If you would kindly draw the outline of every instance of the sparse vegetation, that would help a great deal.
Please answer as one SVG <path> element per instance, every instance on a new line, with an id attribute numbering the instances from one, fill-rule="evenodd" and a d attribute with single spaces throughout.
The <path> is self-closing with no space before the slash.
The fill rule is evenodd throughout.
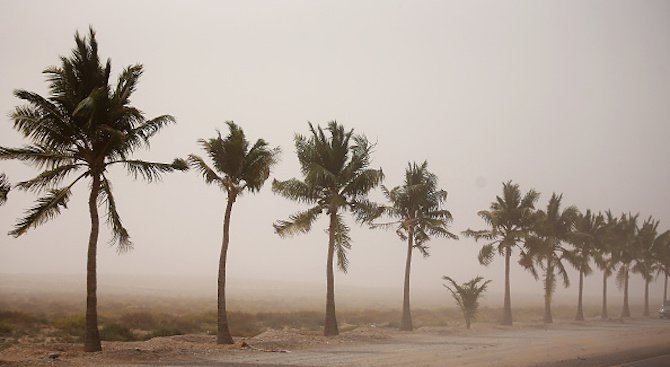
<path id="1" fill-rule="evenodd" d="M 491 280 L 485 280 L 479 276 L 471 280 L 460 285 L 454 281 L 451 277 L 443 276 L 443 280 L 447 281 L 451 284 L 443 284 L 444 287 L 449 290 L 453 298 L 461 310 L 467 329 L 470 329 L 471 323 L 476 319 L 479 309 L 479 299 L 486 290 Z"/>

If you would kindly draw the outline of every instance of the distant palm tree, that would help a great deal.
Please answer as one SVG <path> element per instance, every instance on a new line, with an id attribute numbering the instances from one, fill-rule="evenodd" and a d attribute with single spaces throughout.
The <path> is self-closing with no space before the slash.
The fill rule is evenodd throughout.
<path id="1" fill-rule="evenodd" d="M 458 239 L 456 235 L 449 232 L 448 226 L 452 219 L 451 213 L 442 207 L 447 197 L 447 192 L 437 188 L 437 176 L 428 171 L 426 160 L 420 165 L 411 162 L 406 169 L 404 184 L 389 190 L 382 185 L 382 190 L 390 205 L 382 208 L 384 214 L 395 220 L 388 223 L 376 223 L 371 226 L 384 228 L 395 227 L 399 238 L 407 243 L 402 314 L 400 330 L 407 331 L 413 330 L 410 308 L 410 273 L 413 249 L 419 250 L 425 258 L 430 255 L 427 243 L 434 236 Z"/>
<path id="2" fill-rule="evenodd" d="M 545 304 L 544 323 L 553 323 L 551 308 L 552 297 L 556 287 L 556 277 L 560 276 L 565 287 L 569 287 L 569 280 L 563 260 L 569 260 L 570 254 L 568 250 L 563 244 L 567 242 L 571 236 L 577 216 L 579 212 L 576 207 L 572 206 L 560 211 L 562 196 L 554 193 L 550 199 L 546 211 L 537 211 L 537 220 L 533 231 L 534 235 L 526 242 L 526 246 L 521 255 L 520 264 L 530 272 L 538 280 L 538 268 L 542 270 L 544 274 Z"/>
<path id="3" fill-rule="evenodd" d="M 24 106 L 16 107 L 11 117 L 17 130 L 33 143 L 23 148 L 0 148 L 0 159 L 16 159 L 30 163 L 42 171 L 36 178 L 16 184 L 19 189 L 36 192 L 46 192 L 16 225 L 10 234 L 17 237 L 60 214 L 70 199 L 72 187 L 82 179 L 90 178 L 90 193 L 88 203 L 91 222 L 87 262 L 87 293 L 85 350 L 89 352 L 101 350 L 97 321 L 97 295 L 96 258 L 99 229 L 98 205 L 105 202 L 107 209 L 107 220 L 114 236 L 112 241 L 120 252 L 132 249 L 132 242 L 119 216 L 107 170 L 112 165 L 123 165 L 134 178 L 141 177 L 150 182 L 161 178 L 164 173 L 187 169 L 187 162 L 178 159 L 171 163 L 157 163 L 130 159 L 130 155 L 139 147 L 149 147 L 150 139 L 164 127 L 175 122 L 173 116 L 165 115 L 147 121 L 139 110 L 131 106 L 129 98 L 136 87 L 143 70 L 141 65 L 128 66 L 121 74 L 114 89 L 109 83 L 111 61 L 101 66 L 95 32 L 91 29 L 88 38 L 75 35 L 76 46 L 70 58 L 61 57 L 61 67 L 51 67 L 45 70 L 49 80 L 50 98 L 45 98 L 35 93 L 22 90 L 14 91 L 17 97 L 27 102 Z M 76 172 L 79 174 L 68 185 L 58 187 L 67 176 Z"/>
<path id="4" fill-rule="evenodd" d="M 637 251 L 631 270 L 641 275 L 645 283 L 644 300 L 644 307 L 643 316 L 647 317 L 650 316 L 649 303 L 649 285 L 652 280 L 654 275 L 659 269 L 659 265 L 652 252 L 653 244 L 657 237 L 657 229 L 660 222 L 650 217 L 645 220 L 639 229 L 636 243 Z"/>
<path id="5" fill-rule="evenodd" d="M 584 321 L 583 308 L 583 285 L 584 277 L 589 275 L 592 271 L 590 264 L 591 260 L 602 242 L 605 232 L 605 224 L 604 217 L 600 214 L 594 214 L 588 209 L 585 214 L 579 214 L 576 219 L 575 226 L 571 241 L 574 247 L 570 252 L 569 258 L 571 262 L 579 272 L 579 281 L 578 302 L 577 311 L 575 319 L 578 321 Z"/>
<path id="6" fill-rule="evenodd" d="M 4 173 L 0 174 L 0 205 L 2 205 L 6 203 L 8 194 L 11 188 L 11 186 L 8 181 L 6 176 Z"/>
<path id="7" fill-rule="evenodd" d="M 226 263 L 230 234 L 230 221 L 233 204 L 244 191 L 255 192 L 259 191 L 269 176 L 271 169 L 278 162 L 279 148 L 269 148 L 267 143 L 262 139 L 258 139 L 254 145 L 250 147 L 242 128 L 230 121 L 226 123 L 229 129 L 229 134 L 223 139 L 219 131 L 217 137 L 206 140 L 202 139 L 198 141 L 213 162 L 212 168 L 200 157 L 193 154 L 189 155 L 189 164 L 200 172 L 207 184 L 215 184 L 227 193 L 227 203 L 224 216 L 223 227 L 223 238 L 219 261 L 217 314 L 218 314 L 217 344 L 232 344 L 233 340 L 229 330 L 226 309 L 225 287 L 226 281 Z"/>
<path id="8" fill-rule="evenodd" d="M 503 196 L 496 196 L 496 201 L 492 202 L 489 209 L 478 212 L 490 228 L 482 230 L 473 230 L 469 229 L 463 232 L 464 236 L 473 237 L 476 241 L 483 240 L 489 242 L 481 248 L 478 256 L 479 262 L 485 266 L 492 262 L 496 250 L 499 255 L 503 255 L 505 259 L 505 285 L 503 315 L 502 320 L 502 325 L 512 325 L 513 321 L 511 309 L 510 278 L 510 260 L 513 249 L 521 245 L 527 236 L 534 219 L 534 205 L 540 194 L 532 189 L 522 196 L 518 185 L 509 181 L 503 184 Z"/>
<path id="9" fill-rule="evenodd" d="M 294 178 L 284 181 L 273 180 L 273 191 L 286 198 L 311 205 L 309 209 L 293 214 L 289 220 L 277 221 L 274 225 L 275 231 L 282 237 L 309 232 L 314 222 L 321 213 L 325 212 L 329 218 L 328 232 L 329 236 L 326 274 L 327 280 L 326 310 L 324 336 L 339 335 L 335 311 L 333 261 L 336 254 L 338 266 L 345 273 L 348 265 L 347 251 L 351 246 L 349 228 L 345 223 L 342 213 L 349 211 L 355 214 L 357 220 L 363 222 L 369 220 L 375 207 L 367 198 L 368 193 L 380 184 L 384 176 L 381 169 L 370 169 L 370 160 L 373 147 L 363 135 L 353 135 L 353 130 L 345 131 L 344 127 L 332 120 L 325 129 L 331 136 L 327 137 L 323 129 L 309 124 L 310 136 L 295 135 L 295 145 L 304 180 Z"/>
<path id="10" fill-rule="evenodd" d="M 670 273 L 670 230 L 664 232 L 655 239 L 652 249 L 652 252 L 659 265 L 657 273 L 657 278 L 660 274 L 664 276 L 664 283 L 663 302 L 665 303 L 668 299 L 667 293 L 668 283 L 668 276 Z"/>
<path id="11" fill-rule="evenodd" d="M 618 221 L 616 233 L 617 238 L 616 245 L 613 252 L 613 257 L 618 263 L 618 271 L 616 277 L 617 284 L 619 288 L 623 288 L 624 292 L 623 303 L 621 317 L 630 317 L 629 298 L 629 274 L 631 270 L 632 262 L 636 259 L 637 248 L 636 243 L 638 240 L 638 227 L 637 222 L 639 214 L 634 215 L 630 214 L 622 214 Z"/>
<path id="12" fill-rule="evenodd" d="M 467 329 L 470 329 L 471 322 L 475 320 L 478 311 L 479 303 L 479 299 L 487 287 L 491 280 L 487 280 L 480 284 L 479 283 L 484 279 L 479 276 L 461 285 L 457 284 L 453 279 L 447 276 L 443 276 L 443 280 L 449 281 L 452 286 L 444 284 L 442 285 L 451 292 L 452 296 L 460 308 L 463 314 Z"/>
<path id="13" fill-rule="evenodd" d="M 603 232 L 603 240 L 596 244 L 596 248 L 593 257 L 595 263 L 599 269 L 603 271 L 603 290 L 601 314 L 601 319 L 605 320 L 609 318 L 608 314 L 607 299 L 607 280 L 617 268 L 618 262 L 613 255 L 618 239 L 617 233 L 619 224 L 616 216 L 612 215 L 611 211 L 608 210 L 605 214 Z"/>

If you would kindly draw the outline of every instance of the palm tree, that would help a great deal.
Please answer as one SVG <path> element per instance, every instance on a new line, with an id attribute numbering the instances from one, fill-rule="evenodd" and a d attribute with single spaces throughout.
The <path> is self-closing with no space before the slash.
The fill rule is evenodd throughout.
<path id="1" fill-rule="evenodd" d="M 310 136 L 295 135 L 296 150 L 304 180 L 294 178 L 284 181 L 273 180 L 273 191 L 286 198 L 311 205 L 309 209 L 294 214 L 287 220 L 277 221 L 274 225 L 276 233 L 282 237 L 309 232 L 313 223 L 321 213 L 325 212 L 329 218 L 328 232 L 329 236 L 326 269 L 327 283 L 326 310 L 324 336 L 339 335 L 335 312 L 333 261 L 336 253 L 338 266 L 345 273 L 348 265 L 347 251 L 351 246 L 349 228 L 345 223 L 343 215 L 346 211 L 351 211 L 360 223 L 369 220 L 375 207 L 367 198 L 368 193 L 380 184 L 383 179 L 382 169 L 369 169 L 373 147 L 363 135 L 353 135 L 353 130 L 345 131 L 344 127 L 332 120 L 325 129 L 331 136 L 327 137 L 323 129 L 309 124 Z"/>
<path id="2" fill-rule="evenodd" d="M 511 309 L 510 280 L 510 260 L 513 249 L 525 241 L 534 218 L 534 205 L 540 194 L 532 189 L 522 196 L 518 185 L 509 181 L 503 184 L 503 196 L 496 196 L 496 201 L 492 202 L 489 209 L 477 213 L 485 221 L 490 228 L 482 230 L 473 230 L 469 229 L 463 232 L 464 236 L 473 237 L 477 242 L 481 239 L 488 242 L 481 249 L 478 256 L 479 262 L 483 265 L 491 264 L 496 251 L 505 258 L 505 284 L 504 303 L 502 321 L 502 325 L 512 325 L 513 321 Z"/>
<path id="3" fill-rule="evenodd" d="M 226 277 L 226 261 L 229 244 L 231 211 L 236 200 L 244 191 L 255 192 L 259 191 L 269 176 L 271 168 L 278 162 L 279 148 L 269 148 L 267 143 L 262 139 L 258 139 L 254 145 L 250 147 L 242 128 L 230 121 L 227 124 L 230 132 L 224 139 L 219 131 L 217 137 L 206 140 L 202 139 L 198 141 L 213 162 L 213 169 L 200 157 L 193 154 L 189 155 L 189 164 L 200 172 L 206 184 L 216 184 L 227 193 L 227 203 L 224 216 L 223 227 L 223 238 L 219 262 L 218 285 L 218 320 L 217 343 L 222 344 L 232 344 L 233 340 L 229 330 L 226 309 L 225 289 Z"/>
<path id="4" fill-rule="evenodd" d="M 603 290 L 601 316 L 603 320 L 609 319 L 607 303 L 607 281 L 610 275 L 611 276 L 618 266 L 618 262 L 613 255 L 618 239 L 617 233 L 619 224 L 618 219 L 608 210 L 605 215 L 603 230 L 603 238 L 601 242 L 596 243 L 596 247 L 593 257 L 595 263 L 599 269 L 603 271 Z"/>
<path id="5" fill-rule="evenodd" d="M 537 212 L 536 224 L 533 230 L 534 234 L 526 243 L 526 248 L 522 251 L 519 263 L 532 273 L 534 277 L 538 279 L 537 267 L 544 272 L 545 306 L 544 323 L 553 323 L 551 308 L 552 296 L 556 287 L 556 277 L 560 276 L 565 287 L 569 287 L 569 278 L 562 260 L 569 260 L 571 255 L 567 248 L 562 245 L 569 240 L 579 211 L 573 206 L 560 210 L 562 196 L 554 193 L 550 199 L 545 212 L 541 210 Z"/>
<path id="6" fill-rule="evenodd" d="M 667 295 L 668 281 L 668 275 L 670 272 L 670 230 L 664 232 L 655 239 L 652 249 L 653 255 L 658 262 L 659 266 L 657 273 L 657 277 L 662 274 L 664 277 L 664 283 L 663 302 L 665 303 L 668 299 Z"/>
<path id="7" fill-rule="evenodd" d="M 638 228 L 637 222 L 639 214 L 634 215 L 630 214 L 622 214 L 618 222 L 616 233 L 618 239 L 613 253 L 613 257 L 618 264 L 618 271 L 616 277 L 618 287 L 624 289 L 623 303 L 621 317 L 630 317 L 629 299 L 628 295 L 629 275 L 632 263 L 635 260 L 637 248 L 636 243 L 637 242 Z"/>
<path id="8" fill-rule="evenodd" d="M 605 225 L 603 214 L 595 214 L 588 210 L 583 214 L 579 213 L 575 221 L 575 226 L 571 242 L 574 247 L 569 257 L 575 267 L 579 272 L 578 306 L 575 320 L 580 321 L 584 321 L 583 308 L 583 285 L 584 277 L 589 275 L 592 271 L 590 263 L 603 238 Z"/>
<path id="9" fill-rule="evenodd" d="M 405 180 L 402 186 L 398 186 L 390 190 L 382 185 L 382 190 L 390 205 L 382 208 L 383 213 L 396 220 L 388 223 L 373 224 L 372 227 L 396 227 L 396 233 L 402 241 L 407 241 L 407 250 L 405 270 L 402 314 L 400 330 L 407 331 L 413 330 L 410 308 L 410 273 L 413 249 L 419 250 L 425 258 L 429 256 L 429 247 L 427 243 L 433 236 L 445 237 L 458 240 L 457 236 L 448 231 L 448 224 L 453 220 L 450 212 L 442 207 L 447 197 L 447 192 L 437 188 L 437 176 L 428 171 L 426 160 L 420 165 L 411 162 L 405 170 Z"/>
<path id="10" fill-rule="evenodd" d="M 1 174 L 0 175 L 0 205 L 2 205 L 7 201 L 7 197 L 11 187 L 7 179 L 6 175 L 3 173 Z"/>
<path id="11" fill-rule="evenodd" d="M 442 285 L 451 292 L 452 296 L 460 308 L 463 314 L 467 329 L 470 329 L 471 322 L 475 320 L 478 310 L 480 297 L 486 289 L 491 280 L 487 280 L 480 284 L 479 283 L 484 279 L 479 276 L 461 285 L 457 284 L 453 279 L 447 276 L 443 276 L 443 279 L 450 282 L 451 286 L 444 284 Z"/>
<path id="12" fill-rule="evenodd" d="M 658 263 L 653 255 L 652 248 L 657 236 L 657 229 L 660 222 L 650 217 L 642 223 L 642 225 L 639 229 L 636 243 L 637 251 L 631 271 L 641 275 L 645 282 L 644 301 L 644 307 L 643 316 L 647 317 L 650 315 L 649 306 L 649 284 L 653 279 L 654 273 L 658 271 L 659 267 Z"/>
<path id="13" fill-rule="evenodd" d="M 95 33 L 91 28 L 88 38 L 75 35 L 76 46 L 70 58 L 61 57 L 61 67 L 51 67 L 45 70 L 51 94 L 48 98 L 23 90 L 14 91 L 17 97 L 28 103 L 16 108 L 11 115 L 15 128 L 33 144 L 22 148 L 0 148 L 0 159 L 15 159 L 30 163 L 42 171 L 36 178 L 16 184 L 19 189 L 41 193 L 45 193 L 17 224 L 10 234 L 17 237 L 58 215 L 67 205 L 74 185 L 86 178 L 90 178 L 90 193 L 88 203 L 91 222 L 91 228 L 88 245 L 85 350 L 89 352 L 101 350 L 97 321 L 97 296 L 96 257 L 99 228 L 98 204 L 106 204 L 107 222 L 113 233 L 113 242 L 120 253 L 132 248 L 130 237 L 120 218 L 108 174 L 108 167 L 122 164 L 133 178 L 141 177 L 150 182 L 161 178 L 164 173 L 187 169 L 187 163 L 181 159 L 169 164 L 129 159 L 137 148 L 149 146 L 150 139 L 164 127 L 175 122 L 173 116 L 165 115 L 147 121 L 141 111 L 130 105 L 129 97 L 135 89 L 143 69 L 141 65 L 128 66 L 121 74 L 114 89 L 109 83 L 111 64 L 109 58 L 105 65 L 100 64 Z M 67 185 L 58 187 L 70 174 L 77 174 Z"/>

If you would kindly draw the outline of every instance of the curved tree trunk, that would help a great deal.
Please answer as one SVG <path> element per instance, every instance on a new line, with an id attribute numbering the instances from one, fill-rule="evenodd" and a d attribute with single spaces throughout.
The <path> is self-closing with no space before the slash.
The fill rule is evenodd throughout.
<path id="1" fill-rule="evenodd" d="M 335 336 L 339 334 L 335 310 L 334 287 L 334 273 L 333 266 L 335 247 L 335 231 L 337 224 L 337 214 L 334 210 L 330 212 L 329 238 L 327 262 L 327 284 L 326 307 L 326 311 L 324 333 L 325 336 Z"/>
<path id="2" fill-rule="evenodd" d="M 545 277 L 545 306 L 544 319 L 544 323 L 553 323 L 553 320 L 551 310 L 551 305 L 553 274 L 553 267 L 550 259 L 547 259 L 547 267 Z"/>
<path id="3" fill-rule="evenodd" d="M 630 317 L 630 312 L 628 296 L 628 291 L 629 275 L 628 268 L 625 269 L 624 286 L 624 291 L 623 306 L 622 310 L 621 317 Z"/>
<path id="4" fill-rule="evenodd" d="M 400 330 L 405 331 L 413 331 L 413 326 L 411 317 L 410 306 L 410 274 L 412 257 L 413 247 L 413 229 L 414 228 L 410 227 L 408 233 L 408 244 L 406 260 L 404 283 L 403 301 L 402 316 L 400 326 Z"/>
<path id="5" fill-rule="evenodd" d="M 605 320 L 609 319 L 608 315 L 607 304 L 607 279 L 608 277 L 606 272 L 604 272 L 603 277 L 603 294 L 602 301 L 601 320 Z"/>
<path id="6" fill-rule="evenodd" d="M 236 199 L 235 194 L 229 194 L 224 218 L 223 231 L 223 237 L 219 263 L 218 284 L 217 312 L 218 316 L 217 321 L 217 344 L 233 344 L 233 339 L 230 333 L 227 316 L 226 307 L 225 287 L 226 283 L 226 269 L 227 253 L 229 245 L 229 232 L 232 207 Z"/>
<path id="7" fill-rule="evenodd" d="M 579 279 L 579 289 L 578 302 L 577 313 L 575 319 L 575 320 L 580 321 L 584 321 L 583 308 L 583 302 L 582 304 L 583 298 L 583 271 L 580 270 Z"/>
<path id="8" fill-rule="evenodd" d="M 645 279 L 645 283 L 644 302 L 644 309 L 643 316 L 648 317 L 650 316 L 649 303 L 649 280 Z"/>
<path id="9" fill-rule="evenodd" d="M 505 282 L 504 299 L 504 303 L 502 321 L 502 325 L 507 325 L 511 326 L 513 323 L 513 318 L 511 310 L 510 280 L 510 261 L 512 249 L 508 246 L 505 251 Z"/>
<path id="10" fill-rule="evenodd" d="M 101 183 L 99 174 L 93 174 L 90 195 L 88 204 L 91 222 L 91 230 L 89 238 L 87 258 L 87 290 L 85 326 L 85 335 L 84 350 L 88 352 L 102 351 L 98 327 L 97 312 L 97 265 L 96 261 L 97 253 L 97 243 L 99 231 L 99 218 L 97 204 L 97 200 Z"/>

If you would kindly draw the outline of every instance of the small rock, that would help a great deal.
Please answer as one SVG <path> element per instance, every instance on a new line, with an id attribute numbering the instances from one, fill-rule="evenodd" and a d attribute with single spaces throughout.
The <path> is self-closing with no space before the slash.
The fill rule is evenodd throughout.
<path id="1" fill-rule="evenodd" d="M 48 358 L 54 360 L 58 359 L 61 355 L 61 353 L 59 352 L 52 352 L 48 354 Z"/>

